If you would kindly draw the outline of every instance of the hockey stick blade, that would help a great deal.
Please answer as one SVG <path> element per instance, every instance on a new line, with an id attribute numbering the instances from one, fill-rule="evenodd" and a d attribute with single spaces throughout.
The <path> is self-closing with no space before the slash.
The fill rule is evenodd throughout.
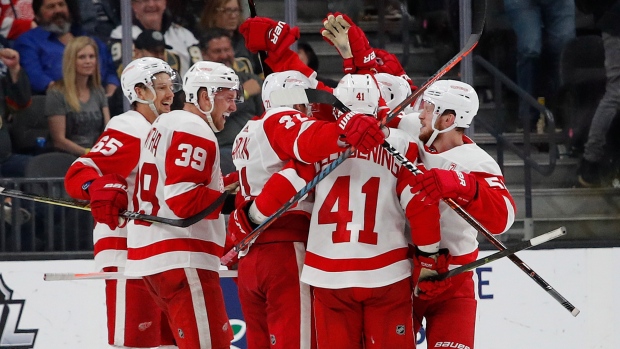
<path id="1" fill-rule="evenodd" d="M 551 286 L 539 275 L 517 256 L 513 254 L 508 254 L 507 257 L 524 272 L 574 316 L 578 315 L 580 311 Z M 476 229 L 479 233 L 483 234 L 485 238 L 501 251 L 506 250 L 506 246 L 500 241 L 480 223 L 460 206 L 452 198 L 444 198 L 443 201 L 469 224 Z M 422 174 L 420 170 L 397 150 L 391 146 L 388 142 L 384 142 L 381 146 L 385 149 L 400 163 L 415 175 Z"/>
<path id="2" fill-rule="evenodd" d="M 183 219 L 175 219 L 156 216 L 135 212 L 125 211 L 120 213 L 120 216 L 127 219 L 140 220 L 152 223 L 159 223 L 179 227 L 188 227 L 198 222 L 216 210 L 225 200 L 227 196 L 233 190 L 223 192 L 212 204 L 193 216 Z M 0 195 L 59 206 L 83 210 L 90 211 L 90 206 L 88 202 L 83 201 L 55 198 L 51 198 L 29 194 L 17 190 L 13 190 L 0 187 Z"/>
<path id="3" fill-rule="evenodd" d="M 472 33 L 465 45 L 454 57 L 437 71 L 423 86 L 419 88 L 391 111 L 381 122 L 381 126 L 384 126 L 397 115 L 420 96 L 429 85 L 443 76 L 465 56 L 471 52 L 477 44 L 480 36 L 484 27 L 486 12 L 486 0 L 473 0 L 477 2 L 475 18 L 478 20 L 472 28 Z M 227 253 L 221 259 L 221 264 L 226 265 L 235 258 L 239 251 L 243 250 L 267 228 L 274 220 L 278 218 L 311 190 L 325 177 L 346 160 L 355 151 L 355 147 L 349 147 L 336 159 L 328 166 L 324 168 L 321 172 L 277 211 L 269 217 L 253 231 L 247 235 Z"/>
<path id="4" fill-rule="evenodd" d="M 143 277 L 137 276 L 128 276 L 121 272 L 91 272 L 89 273 L 44 273 L 43 279 L 46 281 L 59 281 L 82 280 L 109 280 L 116 279 L 114 280 L 123 279 L 140 279 Z M 219 270 L 220 279 L 221 278 L 237 277 L 237 270 Z"/>
<path id="5" fill-rule="evenodd" d="M 445 273 L 427 278 L 431 281 L 440 281 L 460 274 L 508 256 L 541 244 L 562 236 L 566 235 L 566 227 L 561 227 L 559 228 L 518 244 L 514 246 L 467 264 L 460 266 Z"/>

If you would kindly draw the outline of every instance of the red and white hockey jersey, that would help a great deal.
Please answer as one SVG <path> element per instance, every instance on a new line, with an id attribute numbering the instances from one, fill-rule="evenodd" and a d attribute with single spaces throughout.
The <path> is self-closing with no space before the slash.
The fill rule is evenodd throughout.
<path id="1" fill-rule="evenodd" d="M 478 192 L 476 197 L 463 208 L 493 234 L 500 234 L 508 230 L 514 222 L 516 211 L 515 204 L 511 195 L 504 184 L 504 179 L 499 166 L 493 158 L 466 136 L 463 136 L 464 144 L 440 153 L 432 152 L 419 141 L 419 160 L 423 165 L 422 169 L 437 168 L 475 174 L 478 184 Z M 452 256 L 451 265 L 461 265 L 474 261 L 477 257 L 478 252 L 477 231 L 445 203 L 440 201 L 441 225 L 441 248 L 448 248 Z"/>
<path id="2" fill-rule="evenodd" d="M 65 177 L 65 187 L 70 196 L 76 199 L 89 200 L 89 196 L 82 188 L 83 184 L 107 174 L 116 173 L 127 179 L 129 199 L 133 196 L 134 186 L 141 149 L 141 145 L 146 138 L 151 128 L 151 124 L 147 121 L 143 115 L 135 111 L 129 111 L 111 119 L 98 141 L 89 153 L 79 158 L 72 164 Z M 105 224 L 96 224 L 93 233 L 95 264 L 97 271 L 109 266 L 124 267 L 127 255 L 127 232 L 125 227 L 112 230 Z M 134 204 L 130 201 L 128 207 L 129 212 L 134 210 Z"/>
<path id="3" fill-rule="evenodd" d="M 407 257 L 408 241 L 404 234 L 406 220 L 420 210 L 433 209 L 433 206 L 423 206 L 413 199 L 408 180 L 413 174 L 400 164 L 383 147 L 377 147 L 367 154 L 356 152 L 322 180 L 315 188 L 315 200 L 311 221 L 306 257 L 300 280 L 314 286 L 333 289 L 353 287 L 379 287 L 392 284 L 411 275 L 411 265 Z M 413 162 L 417 155 L 417 146 L 409 136 L 400 130 L 392 129 L 387 141 Z M 435 224 L 421 224 L 416 220 L 411 220 L 412 227 L 416 227 L 416 237 L 421 245 L 439 242 L 439 214 L 435 205 Z M 317 172 L 336 159 L 338 154 L 317 165 Z"/>
<path id="4" fill-rule="evenodd" d="M 141 213 L 176 219 L 190 217 L 204 209 L 222 194 L 224 190 L 219 162 L 219 149 L 215 135 L 206 122 L 197 115 L 183 110 L 163 114 L 154 122 L 151 130 L 144 144 L 139 166 L 138 181 L 134 195 Z M 132 276 L 152 275 L 163 271 L 187 267 L 218 271 L 226 234 L 223 217 L 218 209 L 203 220 L 187 228 L 183 228 L 160 224 L 152 224 L 136 220 L 128 223 L 128 258 L 125 273 Z"/>
<path id="5" fill-rule="evenodd" d="M 344 149 L 338 145 L 338 139 L 341 132 L 336 123 L 316 120 L 308 117 L 294 109 L 285 107 L 268 110 L 260 119 L 250 120 L 236 138 L 233 148 L 233 161 L 240 174 L 240 182 L 241 192 L 246 200 L 254 198 L 263 191 L 263 187 L 273 174 L 281 170 L 289 160 L 296 160 L 305 163 L 313 163 L 327 158 L 330 154 L 337 153 Z M 267 215 L 276 211 L 283 204 L 270 197 L 263 196 L 257 203 L 259 210 Z M 292 186 L 286 184 L 291 183 L 288 178 L 279 189 L 286 191 L 292 196 L 306 184 L 299 180 L 294 182 Z M 304 205 L 300 203 L 299 207 L 303 209 Z M 295 173 L 291 168 L 290 172 Z"/>

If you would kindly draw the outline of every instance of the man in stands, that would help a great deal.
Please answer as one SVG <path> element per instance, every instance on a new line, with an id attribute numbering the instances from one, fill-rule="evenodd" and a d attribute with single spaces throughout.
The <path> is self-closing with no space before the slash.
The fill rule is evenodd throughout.
<path id="1" fill-rule="evenodd" d="M 123 271 L 127 257 L 127 228 L 119 226 L 119 212 L 128 209 L 133 211 L 137 206 L 127 198 L 133 197 L 139 160 L 143 143 L 151 128 L 151 124 L 160 114 L 169 112 L 174 90 L 181 89 L 175 73 L 166 62 L 156 58 L 140 58 L 130 63 L 121 75 L 122 91 L 131 103 L 132 110 L 112 118 L 96 145 L 87 153 L 74 162 L 65 176 L 65 189 L 75 199 L 90 200 L 92 213 L 96 223 L 93 234 L 96 269 L 110 272 Z M 167 320 L 150 296 L 143 279 L 131 280 L 106 280 L 106 301 L 108 324 L 108 343 L 116 347 L 147 348 L 174 344 Z"/>
<path id="2" fill-rule="evenodd" d="M 19 52 L 22 66 L 29 77 L 33 93 L 42 94 L 56 81 L 62 79 L 62 58 L 65 47 L 74 37 L 84 35 L 73 20 L 65 0 L 33 0 L 32 5 L 38 27 L 31 29 L 17 38 L 14 45 L 15 50 Z M 120 83 L 115 71 L 110 52 L 104 43 L 94 37 L 98 46 L 102 83 L 108 97 L 112 95 Z"/>
<path id="3" fill-rule="evenodd" d="M 167 56 L 165 60 L 174 68 L 180 71 L 182 76 L 189 68 L 194 63 L 202 60 L 200 50 L 197 46 L 199 42 L 189 30 L 177 24 L 172 22 L 170 15 L 166 13 L 167 0 L 133 0 L 131 3 L 134 16 L 134 22 L 132 28 L 132 38 L 135 40 L 142 31 L 148 29 L 154 30 L 163 33 L 166 43 L 173 48 L 169 51 L 177 55 L 180 59 L 180 67 L 175 67 L 173 62 L 171 62 L 172 57 Z M 111 32 L 109 44 L 114 55 L 113 57 L 114 61 L 120 64 L 122 57 L 121 41 L 122 37 L 122 28 L 120 25 Z"/>

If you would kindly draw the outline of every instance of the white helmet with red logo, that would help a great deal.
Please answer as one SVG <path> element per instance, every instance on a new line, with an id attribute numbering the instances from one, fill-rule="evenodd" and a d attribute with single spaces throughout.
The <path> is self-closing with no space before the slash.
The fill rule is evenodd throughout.
<path id="1" fill-rule="evenodd" d="M 479 108 L 479 101 L 478 96 L 474 88 L 470 84 L 455 80 L 439 80 L 430 85 L 424 93 L 422 98 L 424 102 L 432 103 L 434 106 L 432 123 L 433 133 L 426 145 L 431 145 L 439 133 L 443 133 L 451 130 L 457 127 L 464 128 L 469 128 L 470 125 Z M 442 130 L 437 130 L 435 127 L 436 120 L 447 110 L 453 110 L 456 116 L 454 124 L 449 128 Z"/>
<path id="2" fill-rule="evenodd" d="M 392 110 L 407 98 L 411 93 L 411 88 L 408 82 L 402 77 L 386 73 L 378 73 L 374 75 L 380 87 L 381 95 L 385 101 L 388 107 Z"/>
<path id="3" fill-rule="evenodd" d="M 169 78 L 172 82 L 171 88 L 173 93 L 177 92 L 182 88 L 180 79 L 176 71 L 171 68 L 168 63 L 160 59 L 152 57 L 144 57 L 132 61 L 125 67 L 121 75 L 121 87 L 124 94 L 130 103 L 137 102 L 151 105 L 155 101 L 149 101 L 139 98 L 135 91 L 135 85 L 142 85 L 150 90 L 155 98 L 156 96 L 153 86 L 155 82 L 157 74 L 162 73 L 168 74 Z M 152 109 L 158 114 L 153 105 Z"/>
<path id="4" fill-rule="evenodd" d="M 371 115 L 375 115 L 379 105 L 380 92 L 376 82 L 370 74 L 346 74 L 340 81 L 338 85 L 334 90 L 333 93 L 339 100 L 353 111 L 360 113 Z"/>
<path id="5" fill-rule="evenodd" d="M 291 70 L 273 73 L 267 76 L 264 81 L 262 87 L 262 99 L 265 110 L 268 110 L 273 108 L 286 106 L 291 107 L 297 103 L 285 104 L 276 104 L 272 102 L 270 97 L 272 92 L 277 90 L 297 87 L 305 89 L 313 88 L 313 85 L 310 79 L 298 71 Z"/>
<path id="6" fill-rule="evenodd" d="M 183 89 L 186 95 L 186 103 L 192 103 L 207 117 L 207 121 L 214 132 L 219 132 L 213 122 L 211 115 L 215 104 L 214 99 L 217 92 L 222 89 L 229 89 L 237 92 L 235 102 L 239 103 L 243 102 L 243 90 L 238 77 L 234 70 L 221 63 L 206 61 L 199 61 L 192 66 L 185 74 L 183 80 Z M 211 109 L 208 111 L 203 111 L 200 107 L 198 101 L 198 92 L 201 88 L 205 88 L 211 103 Z"/>

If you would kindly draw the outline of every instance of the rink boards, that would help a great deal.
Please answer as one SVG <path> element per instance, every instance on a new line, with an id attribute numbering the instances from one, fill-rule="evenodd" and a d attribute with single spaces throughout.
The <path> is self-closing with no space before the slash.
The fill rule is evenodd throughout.
<path id="1" fill-rule="evenodd" d="M 620 333 L 616 330 L 620 320 L 620 302 L 616 296 L 620 285 L 620 275 L 613 270 L 620 265 L 620 248 L 603 248 L 599 249 L 568 249 L 525 251 L 518 254 L 525 262 L 570 302 L 582 311 L 576 319 L 530 278 L 506 258 L 477 269 L 474 274 L 478 303 L 476 347 L 482 349 L 502 348 L 515 349 L 550 348 L 585 349 L 615 349 L 620 347 Z M 83 272 L 92 270 L 93 262 L 89 260 L 0 262 L 0 304 L 2 317 L 0 323 L 0 348 L 16 346 L 26 348 L 107 349 L 104 297 L 104 280 L 52 281 L 43 281 L 43 272 Z M 222 279 L 222 285 L 235 335 L 234 347 L 245 348 L 244 334 L 245 328 L 236 295 L 236 288 L 232 279 Z M 423 332 L 419 337 L 419 348 L 426 348 Z M 481 256 L 492 253 L 483 250 Z"/>

